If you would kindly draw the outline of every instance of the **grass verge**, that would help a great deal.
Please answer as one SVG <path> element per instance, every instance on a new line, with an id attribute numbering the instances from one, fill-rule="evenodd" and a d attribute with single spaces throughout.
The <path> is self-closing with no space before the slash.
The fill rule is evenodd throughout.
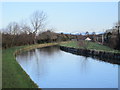
<path id="1" fill-rule="evenodd" d="M 2 52 L 2 88 L 38 88 L 38 87 L 30 78 L 26 73 L 17 62 L 15 56 L 15 54 L 19 54 L 19 52 L 21 52 L 26 51 L 31 49 L 40 48 L 48 46 L 56 45 L 58 43 L 49 43 L 47 44 L 40 44 L 36 45 L 24 46 L 19 46 L 6 49 L 3 49 Z"/>
<path id="2" fill-rule="evenodd" d="M 87 44 L 86 49 L 91 50 L 103 51 L 107 52 L 116 53 L 120 53 L 120 51 L 119 50 L 115 50 L 111 48 L 97 43 L 93 42 L 87 42 L 88 46 Z M 70 42 L 62 44 L 59 45 L 67 47 L 79 48 L 84 49 L 84 47 L 77 44 L 79 43 L 76 41 L 70 41 Z"/>

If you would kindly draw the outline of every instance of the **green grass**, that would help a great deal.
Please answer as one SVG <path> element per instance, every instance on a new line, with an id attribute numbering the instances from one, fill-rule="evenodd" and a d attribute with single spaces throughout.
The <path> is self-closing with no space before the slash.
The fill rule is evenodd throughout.
<path id="1" fill-rule="evenodd" d="M 26 46 L 22 46 L 20 47 L 15 47 L 6 49 L 2 51 L 2 88 L 36 88 L 38 87 L 30 78 L 26 73 L 20 66 L 17 62 L 14 55 L 13 55 L 15 51 L 21 48 L 25 47 Z"/>
<path id="2" fill-rule="evenodd" d="M 15 52 L 20 50 L 20 49 L 24 51 L 25 51 L 36 48 L 40 47 L 49 46 L 56 44 L 58 43 L 48 43 L 46 44 L 33 45 L 27 46 L 21 46 L 5 49 L 3 49 L 2 54 L 2 88 L 38 88 L 38 87 L 30 78 L 26 73 L 20 66 L 17 62 L 15 56 L 14 57 Z M 112 52 L 110 51 L 115 52 L 120 52 L 120 51 L 115 50 L 110 48 L 109 47 L 98 44 L 97 43 L 89 42 L 88 47 L 86 48 L 90 49 L 101 50 Z M 77 43 L 78 42 L 69 41 L 71 42 L 64 42 L 59 45 L 70 47 L 80 48 L 84 48 L 83 47 L 79 47 Z"/>
<path id="3" fill-rule="evenodd" d="M 106 46 L 93 42 L 87 42 L 86 48 L 88 49 L 101 51 L 110 52 L 116 53 L 120 53 L 120 51 L 112 49 L 112 48 Z M 71 47 L 84 49 L 84 47 L 78 45 L 77 41 L 70 41 L 70 42 L 63 44 L 59 44 L 62 46 Z"/>
<path id="4" fill-rule="evenodd" d="M 17 62 L 15 56 L 13 55 L 17 54 L 22 53 L 20 52 L 27 51 L 33 49 L 42 47 L 55 45 L 59 43 L 47 43 L 45 44 L 41 44 L 26 46 L 19 46 L 6 49 L 3 49 L 2 54 L 2 88 L 38 88 L 38 87 L 30 78 L 27 74 L 21 67 Z"/>

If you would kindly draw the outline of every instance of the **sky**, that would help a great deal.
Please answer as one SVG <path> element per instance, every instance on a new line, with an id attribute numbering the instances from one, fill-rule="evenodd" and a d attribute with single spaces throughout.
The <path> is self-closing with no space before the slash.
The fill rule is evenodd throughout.
<path id="1" fill-rule="evenodd" d="M 87 31 L 90 32 L 102 32 L 113 27 L 114 25 L 118 20 L 118 2 L 3 2 L 2 5 L 2 24 L 0 24 L 0 27 L 4 28 L 5 27 L 11 22 L 15 21 L 19 23 L 20 22 L 24 21 L 30 24 L 30 17 L 34 11 L 35 12 L 37 10 L 42 11 L 47 14 L 46 27 L 47 28 L 49 29 L 53 28 L 55 32 L 75 33 L 82 33 Z"/>

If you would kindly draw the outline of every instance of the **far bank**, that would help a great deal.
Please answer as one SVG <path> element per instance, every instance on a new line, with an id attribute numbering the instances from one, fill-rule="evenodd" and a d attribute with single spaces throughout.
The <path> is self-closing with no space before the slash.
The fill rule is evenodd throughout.
<path id="1" fill-rule="evenodd" d="M 112 49 L 106 46 L 93 42 L 86 42 L 85 40 L 85 42 L 87 45 L 86 46 L 81 44 L 80 46 L 78 41 L 72 41 L 65 44 L 60 44 L 60 49 L 64 51 L 79 55 L 84 55 L 82 56 L 97 58 L 103 61 L 104 61 L 115 64 L 120 64 L 120 51 Z"/>

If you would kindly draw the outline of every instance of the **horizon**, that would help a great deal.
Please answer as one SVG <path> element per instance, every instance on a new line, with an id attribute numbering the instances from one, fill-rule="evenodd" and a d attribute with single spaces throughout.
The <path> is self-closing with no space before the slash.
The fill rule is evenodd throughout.
<path id="1" fill-rule="evenodd" d="M 5 28 L 9 23 L 14 21 L 19 23 L 23 21 L 26 21 L 29 26 L 29 20 L 30 16 L 34 11 L 38 10 L 42 11 L 46 13 L 48 17 L 46 23 L 47 21 L 46 29 L 51 29 L 51 28 L 55 30 L 55 32 L 60 33 L 60 32 L 69 33 L 85 33 L 86 31 L 91 32 L 103 32 L 108 29 L 112 28 L 114 25 L 118 20 L 118 2 L 31 2 L 33 3 L 29 2 L 3 2 L 2 5 L 2 16 L 3 22 L 1 26 L 0 24 L 0 27 Z"/>

